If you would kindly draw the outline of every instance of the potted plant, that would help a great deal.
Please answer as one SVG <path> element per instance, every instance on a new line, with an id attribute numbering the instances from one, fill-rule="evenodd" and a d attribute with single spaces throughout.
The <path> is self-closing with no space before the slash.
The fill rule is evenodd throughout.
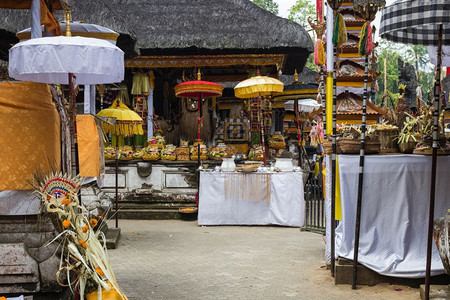
<path id="1" fill-rule="evenodd" d="M 419 118 L 413 116 L 407 113 L 406 112 L 407 117 L 406 118 L 402 129 L 397 138 L 397 141 L 399 146 L 400 152 L 405 153 L 412 153 L 418 141 L 419 134 L 420 133 L 416 131 Z"/>

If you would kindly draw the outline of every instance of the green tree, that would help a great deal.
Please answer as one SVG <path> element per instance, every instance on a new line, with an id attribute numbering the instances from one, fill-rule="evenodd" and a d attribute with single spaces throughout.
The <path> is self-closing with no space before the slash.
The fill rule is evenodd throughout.
<path id="1" fill-rule="evenodd" d="M 389 42 L 385 40 L 380 40 L 379 45 L 376 49 L 378 54 L 377 69 L 381 74 L 378 80 L 379 87 L 379 91 L 376 95 L 376 103 L 380 105 L 381 100 L 385 93 L 385 83 L 384 79 L 385 75 L 384 65 L 384 61 L 386 58 L 386 91 L 395 99 L 394 93 L 397 93 L 399 81 L 398 76 L 398 62 L 399 54 L 401 49 L 399 45 Z"/>
<path id="2" fill-rule="evenodd" d="M 310 27 L 307 21 L 308 17 L 311 17 L 314 21 L 315 17 L 316 9 L 314 4 L 310 1 L 306 0 L 297 0 L 297 1 L 289 10 L 289 14 L 288 19 L 295 22 L 306 28 Z"/>
<path id="3" fill-rule="evenodd" d="M 305 67 L 306 67 L 312 70 L 317 71 L 319 66 L 315 65 L 314 60 L 314 53 L 311 53 L 306 62 Z"/>
<path id="4" fill-rule="evenodd" d="M 379 87 L 379 91 L 376 96 L 377 103 L 379 103 L 384 94 L 385 85 L 384 82 L 384 61 L 386 58 L 386 88 L 387 92 L 394 96 L 398 91 L 398 58 L 399 58 L 415 67 L 417 80 L 423 91 L 425 93 L 432 88 L 433 78 L 433 70 L 429 66 L 429 58 L 427 48 L 424 46 L 412 46 L 393 43 L 383 39 L 381 39 L 379 45 L 376 49 L 378 55 L 377 70 L 382 73 L 378 79 Z"/>
<path id="5" fill-rule="evenodd" d="M 272 0 L 253 0 L 254 3 L 264 9 L 276 15 L 278 15 L 279 11 L 278 4 Z"/>
<path id="6" fill-rule="evenodd" d="M 407 48 L 405 57 L 406 61 L 413 65 L 415 68 L 416 73 L 416 77 L 423 91 L 425 92 L 432 87 L 433 77 L 433 73 L 429 66 L 430 66 L 430 60 L 427 47 L 422 45 L 411 45 Z"/>

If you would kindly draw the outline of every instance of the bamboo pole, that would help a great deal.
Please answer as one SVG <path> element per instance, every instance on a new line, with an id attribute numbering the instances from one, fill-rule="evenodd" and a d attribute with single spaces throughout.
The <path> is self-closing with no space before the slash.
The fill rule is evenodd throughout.
<path id="1" fill-rule="evenodd" d="M 335 108 L 336 110 L 334 88 L 336 81 L 334 70 L 335 66 L 334 58 L 335 54 L 335 50 L 332 41 L 334 12 L 329 2 L 327 9 L 326 38 L 327 42 L 326 46 L 327 60 L 327 80 L 326 103 L 326 135 L 334 137 L 334 143 L 335 141 L 335 135 L 336 119 Z M 331 276 L 334 277 L 335 265 L 335 174 L 335 165 L 336 145 L 332 146 L 331 180 L 331 217 L 329 228 L 330 226 L 330 252 Z"/>
<path id="2" fill-rule="evenodd" d="M 116 141 L 115 145 L 116 149 L 115 171 L 115 227 L 118 228 L 118 197 L 119 199 L 118 190 L 118 174 L 119 154 L 119 137 L 120 136 L 116 135 Z"/>
<path id="3" fill-rule="evenodd" d="M 197 134 L 198 152 L 197 154 L 198 158 L 198 167 L 199 169 L 201 165 L 200 154 L 200 148 L 201 150 L 200 143 L 201 136 L 200 132 L 202 116 L 202 94 L 200 91 L 197 104 L 198 108 L 198 130 Z"/>
<path id="4" fill-rule="evenodd" d="M 320 67 L 320 92 L 322 101 L 321 106 L 322 104 L 322 111 L 323 115 L 322 122 L 323 120 L 322 127 L 323 125 L 324 138 L 326 138 L 327 134 L 327 128 L 326 124 L 327 116 L 326 107 L 325 88 L 324 70 L 324 66 L 322 64 Z"/>
<path id="5" fill-rule="evenodd" d="M 365 143 L 366 121 L 366 112 L 368 95 L 368 91 L 367 87 L 368 83 L 368 54 L 365 54 L 365 59 L 364 89 L 363 100 L 362 116 L 361 137 L 360 160 L 359 165 L 358 188 L 357 200 L 356 215 L 355 233 L 354 248 L 353 269 L 352 284 L 352 289 L 356 289 L 357 277 L 357 271 L 359 248 L 360 227 L 361 211 L 362 200 L 363 184 L 364 174 L 365 152 Z"/>
<path id="6" fill-rule="evenodd" d="M 437 55 L 437 65 L 435 77 L 434 92 L 434 102 L 433 125 L 432 159 L 431 178 L 429 213 L 429 215 L 427 245 L 426 273 L 425 282 L 425 300 L 429 300 L 430 286 L 430 281 L 431 267 L 433 227 L 434 215 L 435 197 L 436 181 L 437 159 L 439 120 L 440 96 L 440 84 L 441 62 L 442 58 L 441 54 L 442 50 L 442 45 L 443 25 L 439 25 Z"/>
<path id="7" fill-rule="evenodd" d="M 335 212 L 336 190 L 336 157 L 337 153 L 336 136 L 337 136 L 336 127 L 337 116 L 336 111 L 337 94 L 336 87 L 337 84 L 336 79 L 336 70 L 337 52 L 337 48 L 335 45 L 333 48 L 333 61 L 334 65 L 333 72 L 333 91 L 332 114 L 332 157 L 331 168 L 332 186 L 331 195 L 332 199 L 331 204 L 331 253 L 331 273 L 334 278 L 335 272 Z"/>

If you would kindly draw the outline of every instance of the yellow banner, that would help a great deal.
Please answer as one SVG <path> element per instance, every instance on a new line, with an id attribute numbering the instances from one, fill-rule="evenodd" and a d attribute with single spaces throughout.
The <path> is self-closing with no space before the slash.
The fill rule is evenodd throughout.
<path id="1" fill-rule="evenodd" d="M 332 74 L 331 72 L 327 74 L 326 94 L 326 131 L 327 135 L 331 135 L 332 133 L 332 124 L 333 104 L 333 81 Z"/>
<path id="2" fill-rule="evenodd" d="M 79 160 L 80 176 L 85 177 L 100 177 L 100 138 L 95 120 L 92 115 L 77 115 L 77 123 L 78 145 L 78 154 Z"/>

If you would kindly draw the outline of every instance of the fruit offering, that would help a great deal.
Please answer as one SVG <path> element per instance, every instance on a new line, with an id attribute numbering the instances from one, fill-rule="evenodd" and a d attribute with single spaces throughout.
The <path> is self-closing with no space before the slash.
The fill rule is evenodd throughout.
<path id="1" fill-rule="evenodd" d="M 144 160 L 158 160 L 160 157 L 160 151 L 159 147 L 155 144 L 152 144 L 148 146 L 143 150 L 144 152 L 142 158 Z"/>
<path id="2" fill-rule="evenodd" d="M 172 145 L 174 144 L 168 144 L 170 145 L 166 145 L 164 149 L 162 150 L 161 155 L 161 159 L 164 160 L 174 160 L 177 158 L 176 153 L 176 146 Z"/>
<path id="3" fill-rule="evenodd" d="M 156 146 L 160 149 L 163 149 L 165 145 L 165 139 L 163 135 L 161 130 L 157 130 L 159 131 L 156 131 L 154 136 L 151 137 L 148 141 L 148 145 L 158 145 Z"/>
<path id="4" fill-rule="evenodd" d="M 142 157 L 144 154 L 144 150 L 139 150 L 141 151 L 135 151 L 133 154 L 133 158 L 136 159 L 142 159 Z"/>
<path id="5" fill-rule="evenodd" d="M 223 143 L 219 143 L 219 144 L 215 146 L 211 146 L 208 151 L 208 157 L 211 159 L 219 160 L 225 157 L 229 157 L 227 151 L 227 146 Z"/>
<path id="6" fill-rule="evenodd" d="M 207 158 L 207 148 L 201 140 L 198 143 L 198 141 L 193 144 L 190 148 L 190 159 L 193 160 L 198 160 L 198 146 L 200 143 L 200 159 L 202 160 L 206 160 Z"/>
<path id="7" fill-rule="evenodd" d="M 115 160 L 116 156 L 116 151 L 115 147 L 105 147 L 104 152 L 105 161 L 106 160 Z"/>
<path id="8" fill-rule="evenodd" d="M 249 160 L 254 160 L 258 161 L 263 160 L 263 147 L 260 145 L 254 145 L 250 148 L 248 156 Z"/>
<path id="9" fill-rule="evenodd" d="M 121 160 L 129 160 L 133 159 L 133 152 L 132 148 L 128 146 L 124 146 L 124 147 L 119 148 L 119 153 L 120 157 L 118 158 Z"/>
<path id="10" fill-rule="evenodd" d="M 286 147 L 285 138 L 284 140 L 283 134 L 282 136 L 280 132 L 275 132 L 272 136 L 268 141 L 269 148 L 276 149 L 285 149 Z"/>

